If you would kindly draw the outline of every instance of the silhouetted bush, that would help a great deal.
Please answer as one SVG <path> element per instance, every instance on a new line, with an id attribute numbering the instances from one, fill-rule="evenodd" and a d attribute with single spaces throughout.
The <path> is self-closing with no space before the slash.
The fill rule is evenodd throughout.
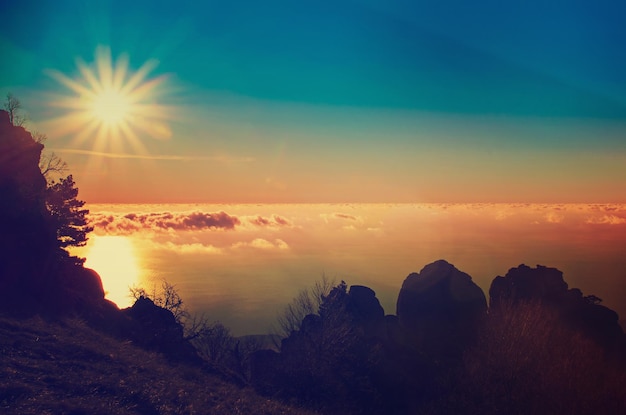
<path id="1" fill-rule="evenodd" d="M 305 316 L 299 324 L 300 328 L 292 331 L 288 337 L 282 340 L 280 352 L 264 351 L 254 354 L 252 380 L 256 387 L 265 393 L 281 397 L 329 413 L 382 413 L 388 406 L 383 397 L 379 383 L 386 358 L 380 333 L 384 333 L 385 320 L 382 308 L 370 288 L 355 286 L 348 292 L 346 283 L 342 282 L 323 296 L 317 313 Z M 263 371 L 270 367 L 275 372 L 269 375 Z"/>

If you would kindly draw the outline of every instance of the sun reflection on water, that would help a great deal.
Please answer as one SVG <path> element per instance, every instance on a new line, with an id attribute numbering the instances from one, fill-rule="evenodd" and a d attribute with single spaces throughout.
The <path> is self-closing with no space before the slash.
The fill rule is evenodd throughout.
<path id="1" fill-rule="evenodd" d="M 131 306 L 133 301 L 130 295 L 130 288 L 138 285 L 140 281 L 141 271 L 135 250 L 131 238 L 124 236 L 98 236 L 96 235 L 91 237 L 90 245 L 86 253 L 86 258 L 85 266 L 94 269 L 101 277 L 106 295 L 106 298 L 114 302 L 121 308 Z"/>

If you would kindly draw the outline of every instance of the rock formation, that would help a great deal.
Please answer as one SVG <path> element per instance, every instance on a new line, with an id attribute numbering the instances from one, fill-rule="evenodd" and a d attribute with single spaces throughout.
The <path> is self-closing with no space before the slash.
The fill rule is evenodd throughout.
<path id="1" fill-rule="evenodd" d="M 53 252 L 54 233 L 50 230 L 46 220 L 45 193 L 46 181 L 39 169 L 38 165 L 43 145 L 35 142 L 32 137 L 24 128 L 12 125 L 7 112 L 0 110 L 0 230 L 0 304 L 2 308 L 9 309 L 35 307 L 44 300 L 49 288 L 45 276 L 50 265 Z"/>
<path id="2" fill-rule="evenodd" d="M 102 309 L 110 309 L 112 304 L 105 300 L 100 277 L 94 271 L 83 268 L 82 262 L 59 247 L 56 238 L 56 229 L 46 206 L 46 180 L 38 167 L 43 145 L 34 141 L 30 133 L 22 127 L 11 125 L 7 112 L 0 110 L 0 309 L 13 312 L 38 313 L 76 313 L 93 315 L 101 313 Z"/>
<path id="3" fill-rule="evenodd" d="M 534 269 L 523 264 L 515 268 L 511 268 L 504 277 L 499 276 L 494 279 L 489 290 L 490 296 L 490 309 L 494 312 L 505 312 L 519 302 L 536 302 L 557 311 L 563 322 L 576 330 L 580 330 L 605 347 L 621 349 L 625 347 L 626 341 L 623 331 L 619 324 L 619 315 L 614 311 L 599 304 L 601 300 L 594 296 L 584 296 L 579 289 L 568 289 L 568 284 L 564 281 L 562 272 L 558 269 L 538 265 Z"/>
<path id="4" fill-rule="evenodd" d="M 494 279 L 489 289 L 490 299 L 490 307 L 494 309 L 498 308 L 502 302 L 507 301 L 515 302 L 525 300 L 533 300 L 545 302 L 553 302 L 558 301 L 568 291 L 568 286 L 563 277 L 563 273 L 557 269 L 539 265 L 533 269 L 523 264 L 516 268 L 511 268 L 504 277 L 498 276 Z"/>
<path id="5" fill-rule="evenodd" d="M 485 296 L 481 289 L 474 283 L 469 275 L 459 270 L 444 260 L 438 260 L 426 266 L 418 273 L 412 273 L 404 281 L 398 297 L 397 306 L 397 314 L 400 326 L 408 336 L 409 341 L 418 343 L 419 347 L 428 353 L 442 354 L 453 353 L 455 349 L 461 348 L 475 333 L 476 325 L 480 319 L 487 311 L 487 304 Z"/>
<path id="6" fill-rule="evenodd" d="M 182 325 L 177 322 L 172 312 L 156 305 L 150 298 L 140 297 L 133 306 L 121 311 L 123 315 L 129 319 L 124 322 L 120 320 L 123 330 L 121 335 L 132 340 L 136 344 L 144 348 L 157 351 L 162 353 L 172 360 L 182 361 L 199 364 L 200 360 L 193 346 L 185 339 Z"/>

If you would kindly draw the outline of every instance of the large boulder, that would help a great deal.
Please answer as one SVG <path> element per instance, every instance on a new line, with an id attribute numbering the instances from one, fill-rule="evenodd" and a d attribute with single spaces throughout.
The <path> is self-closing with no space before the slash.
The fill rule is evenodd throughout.
<path id="1" fill-rule="evenodd" d="M 362 328 L 365 337 L 376 337 L 381 338 L 385 336 L 385 321 L 384 310 L 376 296 L 376 293 L 369 287 L 358 285 L 354 285 L 349 288 L 347 310 L 351 315 L 354 323 Z"/>
<path id="2" fill-rule="evenodd" d="M 358 285 L 352 285 L 349 290 L 349 307 L 357 321 L 374 321 L 383 319 L 384 315 L 384 310 L 376 297 L 376 293 L 369 287 Z"/>
<path id="3" fill-rule="evenodd" d="M 461 349 L 475 334 L 476 326 L 487 310 L 487 303 L 483 291 L 473 282 L 471 277 L 444 260 L 439 260 L 425 266 L 419 273 L 412 273 L 404 281 L 398 297 L 397 306 L 397 314 L 400 326 L 406 334 L 411 343 L 415 343 L 424 351 L 430 354 L 450 354 Z"/>
<path id="4" fill-rule="evenodd" d="M 83 314 L 89 313 L 90 311 L 99 309 L 105 300 L 105 294 L 101 278 L 97 272 L 91 269 L 70 263 L 60 267 L 58 279 L 60 286 L 60 295 L 64 300 L 67 307 L 67 311 Z"/>

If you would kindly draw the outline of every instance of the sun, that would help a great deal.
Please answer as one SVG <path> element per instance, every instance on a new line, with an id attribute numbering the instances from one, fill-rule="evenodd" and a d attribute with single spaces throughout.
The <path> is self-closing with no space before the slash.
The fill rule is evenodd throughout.
<path id="1" fill-rule="evenodd" d="M 127 152 L 129 145 L 134 153 L 144 154 L 147 152 L 142 140 L 145 137 L 164 139 L 171 137 L 169 122 L 174 118 L 175 110 L 173 106 L 160 104 L 159 99 L 164 97 L 164 86 L 167 79 L 165 75 L 149 78 L 149 75 L 158 64 L 153 60 L 145 62 L 136 72 L 130 69 L 128 55 L 120 55 L 114 63 L 109 47 L 99 46 L 96 50 L 93 64 L 87 64 L 81 59 L 77 59 L 78 76 L 72 78 L 56 70 L 45 71 L 53 78 L 70 91 L 68 95 L 53 95 L 49 103 L 51 107 L 59 109 L 63 113 L 50 121 L 49 130 L 56 135 L 74 135 L 76 145 L 86 142 L 90 142 L 94 151 L 103 152 Z"/>
<path id="2" fill-rule="evenodd" d="M 103 91 L 94 98 L 91 107 L 92 114 L 94 118 L 99 118 L 102 124 L 111 127 L 127 122 L 128 115 L 133 112 L 132 101 L 121 91 L 110 89 L 112 90 Z"/>

